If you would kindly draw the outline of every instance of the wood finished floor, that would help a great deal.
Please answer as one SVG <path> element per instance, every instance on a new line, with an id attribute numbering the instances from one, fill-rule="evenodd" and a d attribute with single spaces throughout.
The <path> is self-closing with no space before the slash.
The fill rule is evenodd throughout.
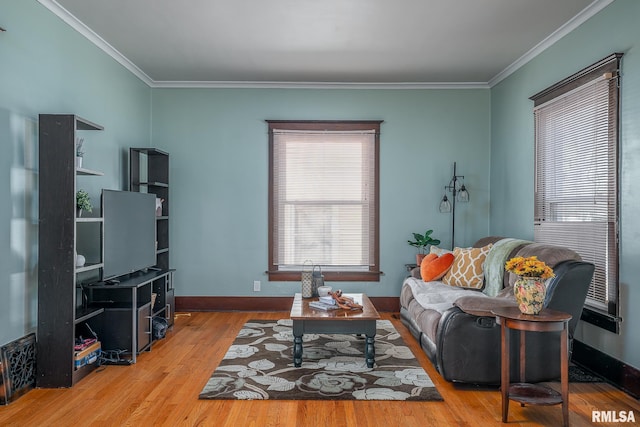
<path id="1" fill-rule="evenodd" d="M 498 389 L 459 388 L 443 380 L 435 370 L 406 328 L 390 313 L 383 313 L 381 317 L 391 320 L 429 375 L 444 398 L 444 402 L 331 401 L 230 401 L 198 400 L 198 394 L 234 339 L 241 326 L 249 319 L 276 319 L 288 317 L 288 313 L 217 312 L 213 313 L 178 313 L 174 329 L 148 353 L 140 354 L 137 364 L 130 366 L 105 366 L 91 374 L 71 389 L 34 389 L 7 406 L 0 406 L 0 426 L 292 426 L 385 426 L 501 426 L 501 397 Z M 570 388 L 570 422 L 571 426 L 619 425 L 591 422 L 592 410 L 632 411 L 640 424 L 640 402 L 610 385 L 571 383 Z M 510 406 L 509 426 L 558 426 L 562 424 L 561 406 L 534 406 L 522 407 L 512 402 Z M 559 384 L 553 383 L 553 387 L 559 390 Z"/>

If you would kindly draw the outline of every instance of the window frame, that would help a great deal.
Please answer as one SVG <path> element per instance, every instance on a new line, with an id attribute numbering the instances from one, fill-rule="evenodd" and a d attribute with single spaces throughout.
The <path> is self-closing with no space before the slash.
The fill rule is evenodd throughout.
<path id="1" fill-rule="evenodd" d="M 274 159 L 274 131 L 280 130 L 299 131 L 342 131 L 375 130 L 374 139 L 374 183 L 375 187 L 374 224 L 375 235 L 370 240 L 370 251 L 372 258 L 367 271 L 339 270 L 323 271 L 324 279 L 328 281 L 379 281 L 381 273 L 380 268 L 379 249 L 380 221 L 379 217 L 380 207 L 380 201 L 379 197 L 380 191 L 380 132 L 381 120 L 354 121 L 326 120 L 266 120 L 268 127 L 269 155 L 268 228 L 268 271 L 269 281 L 299 281 L 301 276 L 301 270 L 281 270 L 276 263 L 276 249 L 274 245 L 274 239 L 277 232 L 277 221 L 275 196 Z"/>
<path id="2" fill-rule="evenodd" d="M 605 263 L 606 275 L 612 274 L 613 280 L 609 280 L 609 289 L 606 283 L 602 285 L 607 296 L 607 305 L 604 309 L 588 298 L 584 305 L 581 319 L 611 332 L 619 333 L 619 311 L 620 307 L 619 294 L 620 285 L 619 280 L 619 270 L 620 248 L 619 235 L 620 213 L 620 183 L 621 171 L 619 154 L 620 138 L 619 134 L 620 124 L 620 73 L 622 53 L 614 53 L 606 57 L 529 98 L 534 101 L 534 110 L 547 103 L 564 96 L 573 91 L 592 83 L 604 76 L 615 83 L 614 90 L 609 89 L 608 101 L 610 116 L 608 120 L 611 125 L 610 131 L 613 132 L 613 152 L 608 153 L 614 156 L 615 176 L 610 182 L 615 188 L 615 201 L 613 205 L 614 225 L 612 230 L 614 259 L 607 259 Z M 536 189 L 535 200 L 534 227 L 541 222 L 539 217 L 542 207 L 537 193 L 538 183 L 538 144 L 537 123 L 536 128 L 535 142 L 536 172 L 535 183 Z M 595 285 L 593 281 L 590 290 Z"/>

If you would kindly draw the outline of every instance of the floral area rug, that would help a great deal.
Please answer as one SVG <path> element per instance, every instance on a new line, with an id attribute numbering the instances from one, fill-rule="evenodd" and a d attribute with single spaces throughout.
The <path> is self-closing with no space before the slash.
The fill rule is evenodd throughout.
<path id="1" fill-rule="evenodd" d="M 375 364 L 373 368 L 367 368 L 364 356 L 365 339 L 356 335 L 320 334 L 304 334 L 303 339 L 303 357 L 302 366 L 297 368 L 293 366 L 293 344 L 292 323 L 290 319 L 276 321 L 254 320 L 246 323 L 199 395 L 199 399 L 232 399 L 329 400 L 375 400 L 438 401 L 443 400 L 429 377 L 389 320 L 377 320 L 377 333 L 375 339 Z"/>

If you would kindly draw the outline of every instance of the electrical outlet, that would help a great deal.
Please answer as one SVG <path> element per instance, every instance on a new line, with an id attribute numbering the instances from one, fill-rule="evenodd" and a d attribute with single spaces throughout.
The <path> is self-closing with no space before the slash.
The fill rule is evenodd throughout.
<path id="1" fill-rule="evenodd" d="M 253 284 L 253 288 L 254 292 L 259 292 L 261 289 L 261 282 L 259 281 L 254 281 Z"/>

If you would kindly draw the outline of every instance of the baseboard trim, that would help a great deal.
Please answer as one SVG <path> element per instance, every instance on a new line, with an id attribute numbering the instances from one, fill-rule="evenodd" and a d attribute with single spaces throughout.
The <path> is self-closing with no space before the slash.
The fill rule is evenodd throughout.
<path id="1" fill-rule="evenodd" d="M 257 311 L 261 312 L 282 311 L 290 311 L 293 298 L 292 296 L 282 297 L 246 297 L 224 296 L 176 296 L 176 312 L 201 311 Z M 379 312 L 399 312 L 399 297 L 370 297 L 370 299 Z"/>
<path id="2" fill-rule="evenodd" d="M 630 395 L 637 399 L 640 398 L 640 370 L 628 365 L 623 362 L 612 357 L 586 344 L 574 339 L 573 342 L 572 361 L 587 368 Z"/>

